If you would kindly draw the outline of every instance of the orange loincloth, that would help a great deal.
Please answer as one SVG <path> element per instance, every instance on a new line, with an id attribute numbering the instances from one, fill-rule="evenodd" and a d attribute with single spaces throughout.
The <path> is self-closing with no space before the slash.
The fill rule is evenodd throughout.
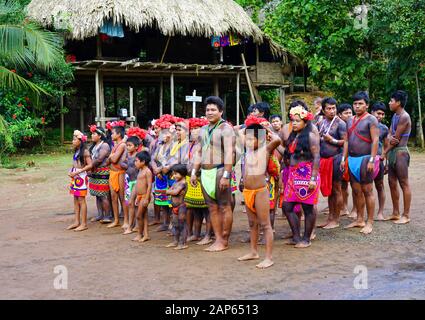
<path id="1" fill-rule="evenodd" d="M 256 213 L 255 204 L 256 194 L 265 190 L 269 191 L 267 186 L 265 186 L 258 189 L 250 190 L 245 188 L 243 191 L 243 195 L 245 200 L 245 204 L 248 209 L 249 209 L 254 213 Z"/>

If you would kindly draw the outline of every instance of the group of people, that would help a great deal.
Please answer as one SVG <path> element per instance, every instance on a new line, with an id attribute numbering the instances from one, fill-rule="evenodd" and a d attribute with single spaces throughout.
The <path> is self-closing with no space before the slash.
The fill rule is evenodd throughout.
<path id="1" fill-rule="evenodd" d="M 250 229 L 250 252 L 237 260 L 243 261 L 259 259 L 257 245 L 261 236 L 266 248 L 265 259 L 256 266 L 264 269 L 273 265 L 272 252 L 276 209 L 280 207 L 290 226 L 292 232 L 287 241 L 296 248 L 309 248 L 315 233 L 319 193 L 328 198 L 328 217 L 326 223 L 317 227 L 328 229 L 339 227 L 340 216 L 348 215 L 356 220 L 345 228 L 359 227 L 364 235 L 372 232 L 375 210 L 374 183 L 377 191 L 379 207 L 376 220 L 393 220 L 400 225 L 409 222 L 411 195 L 408 179 L 409 154 L 407 144 L 411 128 L 410 116 L 404 109 L 407 102 L 407 92 L 398 90 L 392 95 L 388 106 L 393 113 L 390 129 L 382 123 L 387 110 L 383 102 L 374 103 L 369 114 L 369 98 L 367 92 L 358 92 L 353 97 L 353 104 L 340 104 L 332 97 L 316 100 L 315 114 L 299 99 L 290 104 L 288 111 L 290 122 L 284 125 L 280 115 L 269 116 L 270 108 L 267 103 L 257 103 L 250 107 L 244 124 L 235 126 L 223 119 L 224 102 L 218 97 L 212 96 L 205 99 L 205 117 L 185 119 L 166 114 L 154 121 L 147 131 L 134 126 L 127 129 L 124 121 L 107 122 L 106 127 L 90 126 L 92 144 L 87 148 L 87 136 L 75 129 L 73 140 L 74 155 L 72 168 L 69 173 L 71 180 L 70 192 L 74 197 L 75 222 L 66 229 L 80 231 L 87 230 L 87 192 L 96 197 L 97 215 L 91 220 L 107 224 L 107 228 L 120 227 L 120 215 L 123 215 L 123 234 L 137 233 L 134 241 L 144 242 L 150 239 L 148 225 L 159 225 L 156 231 L 166 231 L 175 238 L 167 246 L 180 250 L 188 247 L 187 242 L 196 241 L 200 245 L 211 245 L 204 250 L 215 252 L 227 249 L 232 228 L 237 188 L 236 165 L 240 163 L 241 175 L 238 188 L 242 192 Z M 385 192 L 383 178 L 388 173 L 393 209 L 391 216 L 384 217 Z M 348 185 L 352 188 L 353 209 L 348 212 Z M 148 221 L 147 209 L 153 199 L 154 221 Z M 403 191 L 404 211 L 400 212 L 398 183 Z M 205 221 L 205 233 L 200 232 Z M 304 219 L 304 233 L 300 231 Z"/>

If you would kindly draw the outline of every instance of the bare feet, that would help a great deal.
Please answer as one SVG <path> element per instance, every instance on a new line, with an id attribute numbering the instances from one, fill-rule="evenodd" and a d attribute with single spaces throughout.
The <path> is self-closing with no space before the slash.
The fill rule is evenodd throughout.
<path id="1" fill-rule="evenodd" d="M 123 224 L 121 227 L 122 229 L 127 230 L 129 228 L 129 224 Z"/>
<path id="2" fill-rule="evenodd" d="M 352 211 L 348 216 L 348 218 L 353 219 L 357 219 L 357 212 L 356 211 Z"/>
<path id="3" fill-rule="evenodd" d="M 331 221 L 327 220 L 327 221 L 321 224 L 317 225 L 317 228 L 323 228 L 327 226 Z"/>
<path id="4" fill-rule="evenodd" d="M 142 239 L 141 235 L 137 235 L 136 237 L 131 240 L 133 241 L 140 241 Z"/>
<path id="5" fill-rule="evenodd" d="M 187 238 L 187 242 L 198 241 L 202 240 L 201 239 L 201 238 L 194 235 L 191 236 Z"/>
<path id="6" fill-rule="evenodd" d="M 366 234 L 370 234 L 372 232 L 373 228 L 373 227 L 372 223 L 367 223 L 365 227 L 360 230 L 361 233 Z"/>
<path id="7" fill-rule="evenodd" d="M 148 222 L 148 226 L 152 226 L 155 225 L 160 224 L 160 221 L 153 221 L 149 223 Z"/>
<path id="8" fill-rule="evenodd" d="M 323 229 L 332 229 L 337 228 L 339 227 L 339 223 L 335 221 L 333 221 L 329 222 L 325 227 L 324 225 Z"/>
<path id="9" fill-rule="evenodd" d="M 340 212 L 340 216 L 348 216 L 350 214 L 347 208 L 346 208 Z"/>
<path id="10" fill-rule="evenodd" d="M 211 243 L 212 241 L 212 239 L 208 237 L 208 238 L 206 237 L 204 238 L 200 241 L 195 244 L 200 245 L 206 245 Z"/>
<path id="11" fill-rule="evenodd" d="M 135 226 L 137 227 L 135 227 L 131 230 L 134 232 L 138 232 L 139 231 L 139 227 Z"/>
<path id="12" fill-rule="evenodd" d="M 316 238 L 316 234 L 317 233 L 313 232 L 310 237 L 310 240 L 315 240 Z"/>
<path id="13" fill-rule="evenodd" d="M 118 227 L 120 226 L 119 222 L 114 222 L 112 223 L 107 225 L 107 228 L 111 228 Z"/>
<path id="14" fill-rule="evenodd" d="M 186 245 L 178 245 L 178 246 L 173 249 L 175 250 L 182 250 L 188 248 L 188 245 L 184 244 Z"/>
<path id="15" fill-rule="evenodd" d="M 400 215 L 399 214 L 395 214 L 393 213 L 392 215 L 386 218 L 385 217 L 385 221 L 395 220 L 399 220 L 400 219 Z"/>
<path id="16" fill-rule="evenodd" d="M 175 242 L 171 242 L 173 243 L 168 243 L 170 244 L 166 245 L 167 248 L 176 247 L 177 247 L 177 243 Z"/>
<path id="17" fill-rule="evenodd" d="M 145 242 L 150 240 L 150 237 L 144 236 L 143 238 L 138 241 L 140 242 Z"/>
<path id="18" fill-rule="evenodd" d="M 229 248 L 227 246 L 220 242 L 216 241 L 211 245 L 211 246 L 203 250 L 210 252 L 218 252 L 223 251 Z"/>
<path id="19" fill-rule="evenodd" d="M 403 215 L 399 220 L 393 222 L 396 224 L 406 224 L 410 222 L 410 218 L 407 217 Z"/>
<path id="20" fill-rule="evenodd" d="M 323 209 L 319 212 L 322 214 L 327 215 L 329 214 L 329 207 L 327 207 Z"/>
<path id="21" fill-rule="evenodd" d="M 238 261 L 245 261 L 259 259 L 259 257 L 258 253 L 249 253 L 243 256 L 238 258 Z"/>
<path id="22" fill-rule="evenodd" d="M 361 222 L 355 221 L 345 227 L 344 228 L 344 229 L 348 229 L 357 227 L 361 228 L 365 227 L 366 223 L 365 222 Z"/>
<path id="23" fill-rule="evenodd" d="M 307 248 L 311 246 L 311 242 L 310 241 L 306 242 L 307 241 L 302 241 L 298 243 L 295 246 L 295 248 Z"/>
<path id="24" fill-rule="evenodd" d="M 70 225 L 65 229 L 67 230 L 71 230 L 76 228 L 81 224 L 77 223 L 74 223 Z"/>
<path id="25" fill-rule="evenodd" d="M 263 260 L 263 261 L 256 265 L 256 267 L 260 269 L 264 269 L 272 266 L 274 263 L 271 259 L 267 259 L 267 258 Z"/>
<path id="26" fill-rule="evenodd" d="M 378 221 L 385 221 L 385 218 L 382 212 L 378 212 L 377 217 L 373 220 Z"/>
<path id="27" fill-rule="evenodd" d="M 75 229 L 73 230 L 78 232 L 80 231 L 83 231 L 88 229 L 87 225 L 83 224 L 82 224 Z"/>
<path id="28" fill-rule="evenodd" d="M 121 234 L 125 235 L 130 234 L 136 231 L 133 231 L 130 227 L 128 228 Z"/>

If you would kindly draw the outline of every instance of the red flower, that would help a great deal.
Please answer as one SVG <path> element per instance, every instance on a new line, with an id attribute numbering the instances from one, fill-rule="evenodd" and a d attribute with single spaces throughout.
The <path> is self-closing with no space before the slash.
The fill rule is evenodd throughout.
<path id="1" fill-rule="evenodd" d="M 16 73 L 16 70 L 14 69 L 9 70 L 14 73 Z"/>
<path id="2" fill-rule="evenodd" d="M 190 118 L 189 121 L 189 128 L 191 129 L 195 128 L 202 127 L 208 124 L 210 122 L 207 119 L 203 118 Z"/>
<path id="3" fill-rule="evenodd" d="M 21 107 L 24 105 L 21 103 L 20 103 L 16 106 Z"/>
<path id="4" fill-rule="evenodd" d="M 147 132 L 144 130 L 138 127 L 132 127 L 128 129 L 127 134 L 128 137 L 135 136 L 141 139 L 142 140 L 146 138 Z"/>
<path id="5" fill-rule="evenodd" d="M 27 76 L 30 78 L 34 75 L 30 72 L 27 72 Z"/>
<path id="6" fill-rule="evenodd" d="M 24 99 L 28 102 L 30 101 L 29 97 L 25 97 Z"/>
<path id="7" fill-rule="evenodd" d="M 44 124 L 45 124 L 45 117 L 41 117 L 41 123 Z"/>
<path id="8" fill-rule="evenodd" d="M 249 115 L 245 121 L 245 124 L 247 127 L 253 124 L 257 124 L 261 125 L 263 123 L 268 121 L 265 118 L 259 117 L 252 115 L 250 115 L 250 117 Z"/>
<path id="9" fill-rule="evenodd" d="M 110 130 L 111 132 L 112 128 L 112 123 L 108 121 L 106 124 L 107 131 L 108 130 Z"/>
<path id="10" fill-rule="evenodd" d="M 90 125 L 89 128 L 90 128 L 90 132 L 94 133 L 96 131 L 97 127 L 96 125 Z"/>
<path id="11" fill-rule="evenodd" d="M 15 115 L 14 113 L 12 116 L 13 119 L 16 119 L 17 117 L 16 113 Z"/>

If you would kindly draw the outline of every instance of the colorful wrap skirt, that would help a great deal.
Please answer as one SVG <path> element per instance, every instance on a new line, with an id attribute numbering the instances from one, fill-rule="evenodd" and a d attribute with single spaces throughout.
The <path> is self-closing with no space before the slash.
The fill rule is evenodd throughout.
<path id="1" fill-rule="evenodd" d="M 318 174 L 315 188 L 311 190 L 309 189 L 309 185 L 312 175 L 312 162 L 301 162 L 297 164 L 289 167 L 288 179 L 285 186 L 284 199 L 285 202 L 292 202 L 311 205 L 316 205 L 318 201 L 320 186 L 320 176 Z"/>
<path id="2" fill-rule="evenodd" d="M 92 173 L 89 178 L 89 187 L 90 195 L 100 197 L 106 197 L 108 196 L 110 191 L 109 184 L 109 179 L 110 171 L 109 167 L 100 167 L 95 169 Z"/>
<path id="3" fill-rule="evenodd" d="M 184 201 L 185 201 L 187 208 L 207 208 L 208 206 L 206 205 L 204 197 L 202 192 L 200 179 L 198 179 L 198 183 L 196 187 L 193 187 L 190 182 L 190 178 L 188 175 L 186 178 L 187 186 L 187 190 Z"/>
<path id="4" fill-rule="evenodd" d="M 128 205 L 131 197 L 131 194 L 136 184 L 137 180 L 131 181 L 129 175 L 127 174 L 125 174 L 125 192 L 124 192 L 126 204 Z"/>
<path id="5" fill-rule="evenodd" d="M 155 176 L 154 187 L 154 204 L 160 206 L 168 206 L 168 208 L 171 204 L 171 200 L 170 196 L 167 195 L 166 192 L 171 185 L 172 185 L 174 181 L 170 179 L 166 176 L 162 176 L 162 180 Z"/>
<path id="6" fill-rule="evenodd" d="M 88 177 L 86 172 L 83 172 L 73 178 L 71 178 L 70 190 L 70 194 L 74 196 L 75 197 L 84 197 L 87 195 Z M 72 168 L 69 172 L 73 172 L 77 170 L 76 168 Z"/>

